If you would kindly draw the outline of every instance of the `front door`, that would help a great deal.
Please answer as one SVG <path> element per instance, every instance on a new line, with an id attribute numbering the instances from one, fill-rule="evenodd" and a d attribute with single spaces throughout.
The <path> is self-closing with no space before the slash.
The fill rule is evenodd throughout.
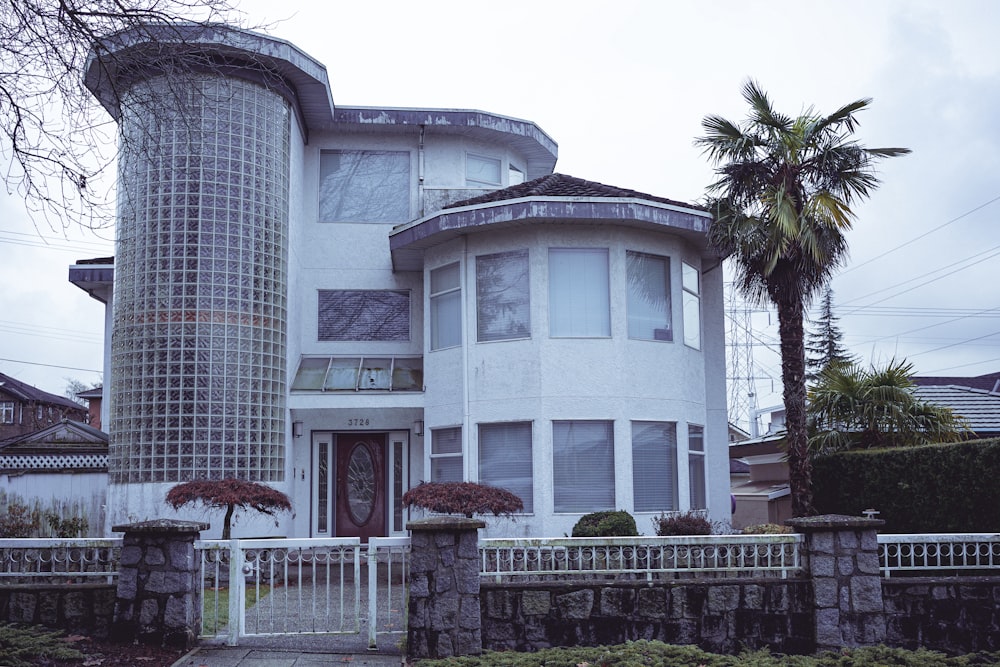
<path id="1" fill-rule="evenodd" d="M 359 537 L 366 544 L 369 537 L 378 537 L 386 535 L 386 482 L 385 455 L 386 439 L 385 434 L 358 433 L 354 434 L 336 434 L 336 510 L 335 524 L 337 537 Z"/>

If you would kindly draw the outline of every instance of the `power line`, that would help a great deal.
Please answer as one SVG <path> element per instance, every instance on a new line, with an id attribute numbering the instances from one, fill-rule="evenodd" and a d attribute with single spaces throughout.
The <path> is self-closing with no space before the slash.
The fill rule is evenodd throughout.
<path id="1" fill-rule="evenodd" d="M 103 373 L 103 370 L 98 370 L 83 368 L 52 364 L 48 364 L 37 362 L 31 362 L 20 360 L 0 358 L 0 361 L 3 361 L 28 365 L 63 369 L 97 373 Z"/>

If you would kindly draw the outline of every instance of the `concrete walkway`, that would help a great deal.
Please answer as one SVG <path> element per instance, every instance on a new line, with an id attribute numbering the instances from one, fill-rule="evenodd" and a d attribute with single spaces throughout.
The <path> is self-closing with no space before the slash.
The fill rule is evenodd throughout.
<path id="1" fill-rule="evenodd" d="M 319 667 L 323 665 L 334 665 L 347 664 L 357 667 L 399 667 L 402 663 L 402 656 L 382 653 L 358 654 L 349 654 L 322 652 L 275 647 L 269 648 L 242 646 L 238 647 L 218 646 L 204 646 L 196 648 L 176 662 L 173 667 Z"/>

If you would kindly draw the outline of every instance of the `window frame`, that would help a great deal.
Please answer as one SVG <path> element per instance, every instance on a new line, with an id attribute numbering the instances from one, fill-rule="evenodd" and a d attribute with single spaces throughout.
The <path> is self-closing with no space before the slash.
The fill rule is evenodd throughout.
<path id="1" fill-rule="evenodd" d="M 531 329 L 531 292 L 530 253 L 527 248 L 477 255 L 475 259 L 476 285 L 476 330 L 477 342 L 491 342 L 530 339 L 532 334 Z M 525 333 L 507 331 L 499 335 L 490 335 L 485 338 L 482 326 L 483 318 L 481 306 L 483 302 L 481 296 L 481 262 L 499 257 L 516 257 L 523 260 L 523 291 L 525 298 L 523 305 L 526 317 L 525 324 L 527 329 Z M 504 289 L 508 289 L 513 286 L 522 287 L 520 277 L 517 281 L 509 283 Z"/>
<path id="2" fill-rule="evenodd" d="M 452 262 L 430 270 L 428 276 L 429 319 L 430 333 L 428 345 L 430 351 L 435 351 L 454 348 L 462 346 L 464 337 L 462 330 L 463 317 L 462 288 L 462 277 L 461 262 Z M 446 299 L 451 300 L 451 298 L 457 299 L 458 309 L 454 322 L 447 323 L 455 326 L 458 341 L 452 342 L 450 338 L 444 345 L 439 342 L 441 335 L 440 331 L 443 308 Z M 457 277 L 457 284 L 434 292 L 434 277 L 436 273 L 451 269 L 455 270 Z"/>
<path id="3" fill-rule="evenodd" d="M 410 150 L 363 149 L 359 148 L 321 149 L 319 158 L 318 171 L 319 184 L 317 202 L 317 221 L 323 223 L 401 224 L 411 220 L 413 207 L 412 186 L 413 157 Z M 405 200 L 405 214 L 400 211 L 400 215 L 384 215 L 372 218 L 368 213 L 374 207 L 362 206 L 366 213 L 353 215 L 353 211 L 348 210 L 348 215 L 326 215 L 324 204 L 324 179 L 337 172 L 323 172 L 324 156 L 349 154 L 360 156 L 359 161 L 368 156 L 380 156 L 391 155 L 401 157 L 405 156 L 406 164 L 405 187 L 397 202 L 393 204 L 401 209 Z M 390 188 L 384 182 L 381 188 L 365 188 L 369 191 L 384 191 Z M 397 175 L 402 181 L 402 168 Z M 391 174 L 393 170 L 382 170 Z"/>
<path id="4" fill-rule="evenodd" d="M 14 401 L 0 401 L 0 424 L 15 424 L 16 404 Z"/>
<path id="5" fill-rule="evenodd" d="M 633 511 L 638 512 L 650 512 L 673 511 L 679 510 L 679 495 L 678 472 L 679 464 L 677 434 L 677 423 L 672 421 L 632 420 L 631 425 L 631 450 L 633 474 L 632 484 L 633 498 Z M 640 509 L 638 501 L 640 496 L 639 485 L 650 483 L 652 488 L 656 485 L 650 480 L 642 479 L 642 475 L 636 472 L 658 472 L 648 460 L 640 460 L 637 456 L 637 428 L 661 428 L 672 430 L 672 445 L 666 437 L 664 447 L 656 453 L 661 454 L 666 454 L 666 462 L 671 483 L 668 494 L 670 497 L 664 501 L 657 498 L 653 502 L 657 507 L 648 508 L 644 506 Z M 644 489 L 651 497 L 650 489 Z"/>
<path id="6" fill-rule="evenodd" d="M 612 337 L 611 315 L 610 270 L 610 249 L 606 247 L 548 247 L 548 313 L 549 337 L 570 339 L 579 338 L 596 338 L 603 339 Z M 582 284 L 579 274 L 568 276 L 555 280 L 553 256 L 562 255 L 566 257 L 576 254 L 582 255 L 585 253 L 602 256 L 604 261 L 603 303 L 596 304 L 603 309 L 603 320 L 600 324 L 602 332 L 591 331 L 579 332 L 576 328 L 576 323 L 565 325 L 560 323 L 560 327 L 566 326 L 567 330 L 556 332 L 554 321 L 567 319 L 561 312 L 558 318 L 555 312 L 556 304 L 564 302 L 565 298 L 556 298 L 555 289 Z M 586 307 L 584 311 L 584 320 L 589 319 L 589 311 L 597 309 Z M 586 322 L 588 328 L 595 322 Z M 575 289 L 572 294 L 579 294 Z"/>
<path id="7" fill-rule="evenodd" d="M 430 464 L 428 468 L 428 476 L 431 482 L 443 481 L 447 482 L 454 481 L 461 482 L 465 480 L 464 459 L 464 447 L 461 426 L 449 426 L 430 429 L 430 441 L 429 454 Z M 457 459 L 459 463 L 459 480 L 437 478 L 434 462 L 448 459 Z M 436 451 L 436 447 L 443 436 L 453 436 L 459 451 Z"/>
<path id="8" fill-rule="evenodd" d="M 653 254 L 640 251 L 626 250 L 626 326 L 628 338 L 634 340 L 641 340 L 661 342 L 673 342 L 673 320 L 671 290 L 671 262 L 669 256 Z M 633 281 L 631 272 L 633 265 L 632 257 L 640 258 L 640 261 L 651 260 L 662 261 L 665 281 L 663 299 L 666 318 L 666 326 L 662 328 L 654 327 L 652 336 L 648 337 L 633 333 L 633 328 L 639 328 L 638 323 L 633 324 L 634 316 L 637 320 L 640 314 L 634 312 Z"/>
<path id="9" fill-rule="evenodd" d="M 682 261 L 681 265 L 682 277 L 682 292 L 683 338 L 684 344 L 694 349 L 701 350 L 701 334 L 702 330 L 701 321 L 701 277 L 700 272 L 695 266 Z M 692 306 L 695 310 L 695 318 L 689 317 L 689 310 Z M 687 278 L 694 277 L 694 283 L 693 288 Z"/>
<path id="10" fill-rule="evenodd" d="M 704 429 L 703 425 L 689 423 L 687 427 L 688 445 L 688 474 L 689 510 L 703 510 L 708 508 L 708 489 Z M 698 478 L 692 472 L 696 469 L 700 471 Z M 691 464 L 698 461 L 697 467 Z M 698 447 L 694 447 L 695 442 L 699 443 Z"/>
<path id="11" fill-rule="evenodd" d="M 465 181 L 466 187 L 481 188 L 495 188 L 502 186 L 503 162 L 500 158 L 473 152 L 466 152 L 465 169 Z M 496 181 L 491 181 L 470 177 L 470 167 L 471 163 L 476 161 L 482 164 L 488 163 L 496 166 Z"/>
<path id="12" fill-rule="evenodd" d="M 597 511 L 614 510 L 616 503 L 614 420 L 552 420 L 552 474 L 553 512 L 559 514 L 583 514 Z M 562 438 L 557 432 L 557 428 L 566 425 L 570 428 L 577 424 L 590 425 L 603 424 L 608 439 L 603 445 L 606 449 L 606 455 L 599 459 L 595 456 L 578 456 L 579 451 L 559 452 L 556 448 Z M 599 489 L 603 487 L 609 493 L 603 497 L 576 504 L 578 499 L 560 498 L 560 492 L 566 488 L 588 489 Z M 599 484 L 585 484 L 586 480 L 581 480 L 578 473 L 582 467 L 586 467 L 587 471 L 600 470 L 610 470 L 609 479 L 601 479 Z M 574 465 L 560 463 L 561 457 L 568 457 L 567 461 Z"/>
<path id="13" fill-rule="evenodd" d="M 410 289 L 318 289 L 317 294 L 317 341 L 322 342 L 409 342 L 412 337 L 412 295 Z M 405 313 L 401 313 L 400 317 L 405 314 L 406 323 L 404 335 L 380 337 L 373 336 L 363 337 L 354 337 L 323 335 L 324 327 L 324 309 L 333 310 L 334 305 L 330 303 L 324 304 L 324 298 L 332 300 L 337 295 L 348 295 L 346 294 L 389 295 L 395 295 L 400 298 L 400 306 L 405 298 Z M 371 302 L 366 302 L 364 305 L 367 309 Z M 328 329 L 334 329 L 331 325 Z"/>
<path id="14" fill-rule="evenodd" d="M 525 508 L 519 513 L 528 514 L 534 514 L 534 468 L 533 463 L 534 443 L 533 422 L 529 420 L 522 421 L 494 422 L 478 423 L 478 468 L 479 482 L 505 488 L 521 498 Z M 514 428 L 527 429 L 527 452 L 515 451 L 507 458 L 513 461 L 527 462 L 528 486 L 525 493 L 502 485 L 503 480 L 496 480 L 483 472 L 488 469 L 484 464 L 483 451 L 488 448 L 484 446 L 484 431 L 488 432 L 494 429 L 510 429 Z M 503 435 L 505 442 L 504 452 L 509 452 L 509 442 L 512 436 L 507 431 Z"/>

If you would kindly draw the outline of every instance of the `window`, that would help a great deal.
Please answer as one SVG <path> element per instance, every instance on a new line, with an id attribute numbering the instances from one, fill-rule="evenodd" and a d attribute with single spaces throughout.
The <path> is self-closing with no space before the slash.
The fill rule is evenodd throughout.
<path id="1" fill-rule="evenodd" d="M 461 345 L 461 293 L 459 264 L 455 263 L 447 266 L 432 270 L 430 274 L 431 340 L 431 351 Z"/>
<path id="2" fill-rule="evenodd" d="M 319 290 L 318 311 L 318 341 L 408 341 L 410 337 L 410 293 L 404 290 Z"/>
<path id="3" fill-rule="evenodd" d="M 345 150 L 341 151 L 322 151 L 320 157 L 319 218 L 320 222 L 404 222 L 410 220 L 410 180 L 409 153 L 404 151 L 379 151 Z"/>
<path id="4" fill-rule="evenodd" d="M 530 337 L 529 281 L 528 250 L 513 251 L 476 257 L 477 323 L 479 341 L 491 341 Z"/>
<path id="5" fill-rule="evenodd" d="M 15 403 L 12 401 L 4 401 L 0 403 L 0 423 L 9 424 L 14 424 L 15 407 Z"/>
<path id="6" fill-rule="evenodd" d="M 637 252 L 628 251 L 626 255 L 627 261 L 627 284 L 628 337 L 634 339 L 672 341 L 671 308 L 669 272 L 669 258 Z"/>
<path id="7" fill-rule="evenodd" d="M 431 482 L 463 482 L 462 436 L 460 427 L 453 428 L 435 429 L 431 431 Z"/>
<path id="8" fill-rule="evenodd" d="M 688 425 L 688 437 L 689 461 L 690 509 L 707 509 L 707 500 L 705 470 L 704 430 L 702 426 Z"/>
<path id="9" fill-rule="evenodd" d="M 509 163 L 508 168 L 508 186 L 518 185 L 525 181 L 525 175 L 524 171 Z"/>
<path id="10" fill-rule="evenodd" d="M 589 512 L 615 509 L 613 421 L 553 421 L 553 464 L 554 508 L 556 512 Z"/>
<path id="11" fill-rule="evenodd" d="M 550 335 L 554 337 L 610 337 L 610 311 L 608 261 L 608 250 L 603 248 L 563 249 L 551 248 L 549 252 L 549 317 Z"/>
<path id="12" fill-rule="evenodd" d="M 676 424 L 669 422 L 632 422 L 633 499 L 635 511 L 669 511 L 678 509 L 677 476 L 676 455 L 677 457 Z"/>
<path id="13" fill-rule="evenodd" d="M 471 186 L 497 186 L 501 185 L 501 162 L 499 159 L 482 156 L 469 153 L 466 157 L 466 185 Z"/>
<path id="14" fill-rule="evenodd" d="M 700 349 L 700 276 L 697 268 L 682 262 L 683 312 L 683 327 L 684 343 L 689 346 Z"/>
<path id="15" fill-rule="evenodd" d="M 525 513 L 533 512 L 532 434 L 532 422 L 479 424 L 479 478 L 480 482 L 509 490 L 523 500 Z"/>

